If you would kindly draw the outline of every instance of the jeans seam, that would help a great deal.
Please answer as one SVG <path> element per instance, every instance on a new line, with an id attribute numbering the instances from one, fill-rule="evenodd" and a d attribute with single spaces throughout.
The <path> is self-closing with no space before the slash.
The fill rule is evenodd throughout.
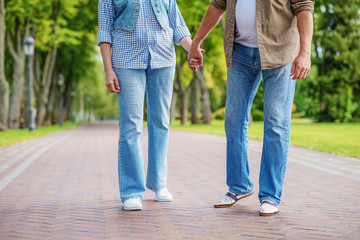
<path id="1" fill-rule="evenodd" d="M 119 173 L 119 181 L 120 193 L 123 192 L 123 168 L 121 158 L 121 144 L 119 141 L 119 152 L 118 161 L 120 162 L 118 162 L 120 170 Z"/>
<path id="2" fill-rule="evenodd" d="M 248 119 L 248 116 L 251 110 L 251 106 L 250 106 L 249 105 L 250 99 L 249 101 L 252 92 L 254 91 L 254 85 L 255 87 L 256 78 L 252 85 L 251 91 L 249 91 L 249 93 L 247 97 L 246 110 L 246 112 L 245 121 L 247 117 Z M 245 128 L 243 128 L 242 133 L 242 142 L 243 144 L 245 139 L 244 134 Z M 243 157 L 249 156 L 248 155 L 248 150 L 247 148 L 245 152 L 243 152 Z M 248 122 L 247 124 L 243 124 L 243 127 L 248 126 Z M 249 111 L 249 106 L 250 108 L 250 109 Z M 248 163 L 248 158 L 247 161 Z"/>
<path id="3" fill-rule="evenodd" d="M 285 104 L 286 111 L 285 112 L 285 133 L 286 147 L 285 152 L 287 153 L 288 151 L 289 146 L 290 142 L 290 131 L 289 127 L 291 123 L 288 123 L 289 119 L 291 121 L 289 118 L 288 120 L 289 116 L 290 106 L 286 106 L 289 105 L 290 96 L 293 94 L 290 92 L 292 84 L 290 82 L 288 85 L 287 98 L 286 100 L 287 104 Z M 283 177 L 285 176 L 286 170 L 286 165 L 285 165 L 283 173 Z M 287 159 L 287 154 L 286 155 L 284 160 Z M 294 80 L 289 80 L 292 81 Z M 284 182 L 283 183 L 284 185 Z"/>

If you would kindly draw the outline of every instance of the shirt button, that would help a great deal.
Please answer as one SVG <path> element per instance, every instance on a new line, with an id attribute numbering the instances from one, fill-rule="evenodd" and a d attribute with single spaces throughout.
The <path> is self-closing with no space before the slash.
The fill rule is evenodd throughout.
<path id="1" fill-rule="evenodd" d="M 155 6 L 156 7 L 158 7 L 157 3 Z"/>
<path id="2" fill-rule="evenodd" d="M 160 13 L 159 9 L 157 12 Z"/>
<path id="3" fill-rule="evenodd" d="M 233 37 L 233 35 L 230 35 L 230 37 Z"/>

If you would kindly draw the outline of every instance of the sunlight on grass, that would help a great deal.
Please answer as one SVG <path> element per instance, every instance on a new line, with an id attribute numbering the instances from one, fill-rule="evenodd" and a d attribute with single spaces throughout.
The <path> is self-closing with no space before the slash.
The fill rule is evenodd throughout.
<path id="1" fill-rule="evenodd" d="M 76 122 L 66 121 L 63 126 L 57 125 L 47 126 L 36 128 L 35 132 L 31 132 L 27 129 L 29 128 L 23 129 L 10 129 L 7 131 L 1 132 L 0 130 L 0 148 L 3 147 L 10 145 L 28 140 L 39 137 L 65 129 L 69 129 L 77 126 L 83 123 L 79 122 Z"/>
<path id="2" fill-rule="evenodd" d="M 304 123 L 297 119 L 292 120 L 291 139 L 291 145 L 294 145 L 311 149 L 340 155 L 356 157 L 360 158 L 360 123 Z M 180 121 L 176 120 L 171 126 L 171 130 L 178 130 L 221 135 L 225 135 L 224 124 L 223 120 L 215 120 L 209 125 L 196 124 L 194 125 L 189 124 L 185 126 L 181 125 Z M 249 128 L 249 138 L 254 139 L 263 139 L 263 122 L 254 122 Z"/>

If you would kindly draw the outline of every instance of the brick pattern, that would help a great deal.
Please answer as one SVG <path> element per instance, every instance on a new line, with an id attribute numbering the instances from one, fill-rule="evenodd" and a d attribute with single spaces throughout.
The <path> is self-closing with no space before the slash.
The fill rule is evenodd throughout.
<path id="1" fill-rule="evenodd" d="M 0 184 L 4 187 L 0 191 L 0 239 L 161 239 L 360 239 L 360 172 L 360 159 L 342 157 L 295 147 L 290 148 L 289 160 L 280 213 L 273 217 L 258 217 L 259 204 L 256 194 L 237 203 L 234 207 L 226 209 L 216 209 L 211 206 L 228 190 L 225 183 L 225 154 L 226 140 L 224 136 L 219 136 L 172 131 L 170 137 L 168 160 L 169 164 L 169 177 L 168 186 L 174 197 L 174 201 L 169 203 L 156 203 L 154 194 L 148 190 L 143 201 L 143 211 L 133 212 L 124 211 L 118 194 L 117 173 L 117 146 L 118 128 L 116 123 L 98 123 L 86 125 L 8 147 L 0 150 Z M 257 183 L 262 145 L 261 141 L 249 140 L 250 168 L 254 182 Z M 145 159 L 147 158 L 146 129 L 143 138 Z M 4 178 L 8 183 L 4 186 Z M 8 176 L 13 176 L 12 181 Z"/>

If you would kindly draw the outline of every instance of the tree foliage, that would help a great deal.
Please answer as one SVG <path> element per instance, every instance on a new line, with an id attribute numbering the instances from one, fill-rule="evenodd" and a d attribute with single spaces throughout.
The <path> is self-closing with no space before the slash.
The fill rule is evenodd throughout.
<path id="1" fill-rule="evenodd" d="M 342 1 L 330 0 L 317 0 L 315 8 L 314 19 L 313 55 L 312 59 L 313 63 L 312 73 L 308 79 L 298 81 L 298 88 L 296 102 L 299 110 L 303 111 L 308 117 L 312 117 L 319 121 L 331 121 L 346 122 L 360 120 L 360 95 L 358 94 L 360 90 L 360 69 L 358 66 L 360 63 L 360 0 L 346 0 Z"/>
<path id="2" fill-rule="evenodd" d="M 104 74 L 96 45 L 97 21 L 97 0 L 1 0 L 5 8 L 0 10 L 0 15 L 5 22 L 0 27 L 0 40 L 4 40 L 6 27 L 6 43 L 3 42 L 0 56 L 0 77 L 1 115 L 0 128 L 6 129 L 8 117 L 15 127 L 18 123 L 13 122 L 15 118 L 24 118 L 25 101 L 15 101 L 14 98 L 24 99 L 22 85 L 26 86 L 24 79 L 25 58 L 22 47 L 24 37 L 30 33 L 35 37 L 36 47 L 34 70 L 36 101 L 35 106 L 42 117 L 40 124 L 49 124 L 59 122 L 59 97 L 63 96 L 66 119 L 71 119 L 75 110 L 80 121 L 91 112 L 98 118 L 116 118 L 118 113 L 116 99 L 116 95 L 108 93 L 104 85 Z M 360 0 L 316 0 L 314 16 L 314 33 L 312 57 L 312 71 L 306 80 L 298 80 L 295 98 L 296 110 L 300 115 L 313 118 L 318 121 L 337 121 L 341 122 L 360 121 L 360 52 Z M 218 112 L 220 117 L 223 115 L 226 95 L 226 67 L 223 49 L 222 28 L 220 23 L 208 36 L 201 47 L 206 50 L 204 55 L 205 63 L 203 70 L 197 75 L 192 72 L 187 65 L 187 52 L 181 47 L 176 47 L 177 55 L 176 77 L 174 87 L 175 93 L 172 113 L 175 117 L 181 115 L 183 120 L 187 120 L 187 109 L 194 109 L 193 114 L 203 112 L 203 116 L 206 97 L 212 112 Z M 209 0 L 177 0 L 178 5 L 193 37 L 196 33 L 209 4 Z M 262 119 L 262 89 L 261 85 L 252 107 L 252 114 L 255 120 Z M 57 82 L 57 75 L 62 73 L 66 82 L 61 89 Z M 5 110 L 6 102 L 11 102 L 9 110 Z M 19 115 L 13 114 L 9 117 L 11 111 L 20 111 Z M 22 106 L 17 108 L 15 102 Z M 194 100 L 188 101 L 192 95 Z"/>

